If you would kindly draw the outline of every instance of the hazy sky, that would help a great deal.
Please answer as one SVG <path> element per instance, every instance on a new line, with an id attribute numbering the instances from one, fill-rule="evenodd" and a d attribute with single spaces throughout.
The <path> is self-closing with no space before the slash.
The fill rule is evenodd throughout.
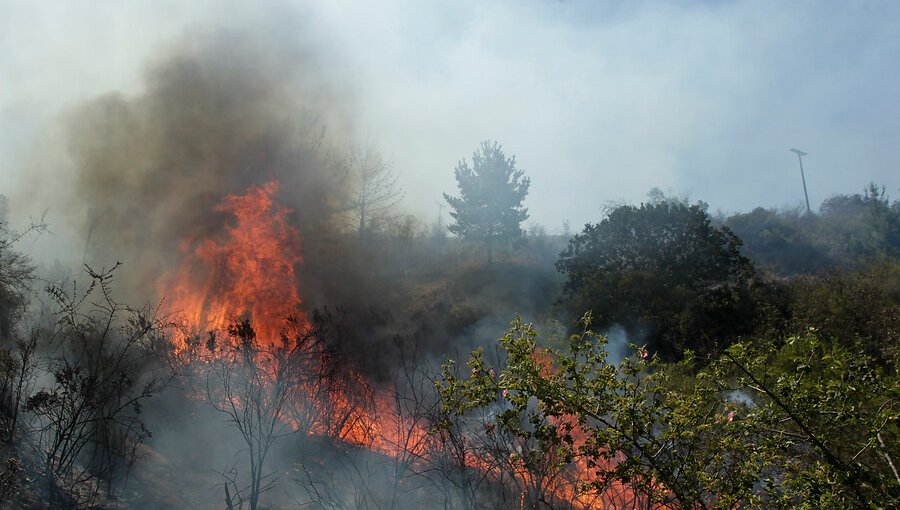
<path id="1" fill-rule="evenodd" d="M 640 201 L 653 186 L 689 194 L 727 212 L 802 203 L 802 191 L 796 157 L 788 149 L 795 146 L 809 153 L 804 161 L 812 206 L 834 193 L 858 192 L 869 180 L 884 184 L 895 199 L 900 193 L 900 2 L 702 1 L 689 2 L 461 1 L 387 1 L 249 2 L 203 1 L 0 1 L 0 194 L 17 195 L 26 157 L 35 157 L 35 135 L 55 123 L 59 113 L 83 100 L 112 91 L 139 94 L 144 66 L 161 48 L 192 30 L 251 29 L 301 41 L 332 64 L 331 77 L 345 93 L 359 130 L 377 143 L 403 176 L 407 207 L 426 219 L 434 219 L 442 191 L 455 192 L 452 168 L 484 139 L 497 139 L 533 180 L 527 203 L 534 220 L 556 231 L 566 218 L 576 225 L 600 219 L 603 206 L 613 201 Z"/>

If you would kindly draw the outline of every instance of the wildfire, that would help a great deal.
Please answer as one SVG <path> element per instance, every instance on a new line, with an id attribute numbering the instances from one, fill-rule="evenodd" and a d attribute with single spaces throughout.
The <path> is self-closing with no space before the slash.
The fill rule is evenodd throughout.
<path id="1" fill-rule="evenodd" d="M 161 286 L 161 295 L 165 296 L 168 307 L 191 329 L 198 331 L 221 331 L 238 318 L 249 318 L 257 332 L 259 341 L 269 343 L 275 342 L 287 316 L 305 321 L 295 279 L 295 265 L 302 262 L 300 231 L 286 221 L 291 210 L 275 203 L 273 199 L 279 188 L 278 181 L 271 181 L 263 185 L 251 187 L 244 195 L 228 195 L 214 210 L 232 215 L 233 223 L 226 228 L 224 240 L 205 239 L 198 242 L 183 242 L 184 259 L 179 269 L 163 278 Z M 177 349 L 184 348 L 189 334 L 183 333 L 175 337 Z"/>
<path id="2" fill-rule="evenodd" d="M 274 198 L 280 186 L 276 180 L 259 186 L 252 186 L 243 194 L 228 195 L 213 210 L 230 216 L 230 221 L 218 239 L 189 239 L 182 243 L 183 260 L 178 269 L 164 276 L 158 288 L 168 310 L 183 327 L 171 338 L 176 352 L 187 350 L 192 339 L 203 338 L 207 332 L 223 332 L 238 321 L 248 321 L 255 332 L 251 337 L 261 351 L 275 347 L 289 322 L 292 327 L 307 328 L 311 326 L 301 307 L 302 302 L 297 287 L 295 267 L 302 262 L 300 231 L 288 223 L 289 209 L 275 202 Z M 423 458 L 430 436 L 425 424 L 412 421 L 399 410 L 390 390 L 372 387 L 362 375 L 344 367 L 338 382 L 329 383 L 322 379 L 312 379 L 291 402 L 292 413 L 280 416 L 283 422 L 304 433 L 324 435 L 392 457 Z M 593 493 L 579 491 L 579 483 L 558 484 L 551 480 L 552 492 L 581 508 L 605 507 Z M 541 487 L 549 482 L 535 478 L 519 458 L 511 459 L 516 475 L 526 486 Z M 470 468 L 489 472 L 499 468 L 495 463 L 466 455 L 464 462 Z M 576 481 L 587 477 L 588 466 L 580 460 L 574 464 Z M 544 372 L 553 371 L 551 361 L 539 352 Z M 632 496 L 625 487 L 615 487 L 624 502 Z M 265 373 L 275 374 L 274 366 L 270 366 Z"/>
<path id="3" fill-rule="evenodd" d="M 293 317 L 293 330 L 306 328 L 310 325 L 302 309 L 295 274 L 295 265 L 302 263 L 302 238 L 299 230 L 287 222 L 291 210 L 274 201 L 279 188 L 277 180 L 258 186 L 252 186 L 242 195 L 227 195 L 213 210 L 232 216 L 220 239 L 188 240 L 182 243 L 183 260 L 177 270 L 166 275 L 159 285 L 160 295 L 165 296 L 166 310 L 176 317 L 180 327 L 172 338 L 176 352 L 186 350 L 191 339 L 203 338 L 207 332 L 223 332 L 238 320 L 248 319 L 255 331 L 254 340 L 263 349 L 274 347 L 286 325 L 287 317 Z M 346 369 L 341 383 L 333 387 L 321 388 L 322 381 L 311 382 L 296 407 L 303 407 L 303 419 L 284 417 L 309 433 L 327 435 L 388 455 L 397 455 L 400 445 L 407 445 L 411 439 L 399 433 L 400 427 L 392 426 L 393 406 L 387 391 L 373 389 L 361 375 Z M 426 431 L 419 427 L 411 434 L 414 439 L 425 438 Z"/>

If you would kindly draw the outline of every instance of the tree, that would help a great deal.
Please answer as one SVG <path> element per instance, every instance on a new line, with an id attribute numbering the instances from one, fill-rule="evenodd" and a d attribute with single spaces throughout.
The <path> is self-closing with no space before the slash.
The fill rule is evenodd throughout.
<path id="1" fill-rule="evenodd" d="M 374 221 L 384 219 L 385 215 L 403 198 L 403 193 L 398 183 L 399 176 L 374 146 L 367 142 L 363 144 L 352 154 L 350 164 L 350 171 L 355 191 L 351 207 L 359 235 L 363 236 L 371 227 Z"/>
<path id="2" fill-rule="evenodd" d="M 327 356 L 326 349 L 313 327 L 293 318 L 287 318 L 288 328 L 281 332 L 280 339 L 269 346 L 258 340 L 249 320 L 239 321 L 228 327 L 228 339 L 213 356 L 208 368 L 206 391 L 209 402 L 240 434 L 245 446 L 246 464 L 249 469 L 249 483 L 241 484 L 237 467 L 229 466 L 219 474 L 223 475 L 226 506 L 229 510 L 244 508 L 245 502 L 250 510 L 257 510 L 261 494 L 274 487 L 278 477 L 265 470 L 267 458 L 274 444 L 282 438 L 297 432 L 298 428 L 292 425 L 292 402 L 302 395 L 310 384 L 326 378 L 324 360 Z M 210 347 L 213 351 L 218 347 L 211 333 Z"/>
<path id="3" fill-rule="evenodd" d="M 13 249 L 14 244 L 30 234 L 47 230 L 42 217 L 39 221 L 32 220 L 30 225 L 24 231 L 18 232 L 10 228 L 8 222 L 8 210 L 6 197 L 0 195 L 0 340 L 4 340 L 11 335 L 14 322 L 18 319 L 26 304 L 25 295 L 34 277 L 35 268 L 29 257 Z"/>
<path id="4" fill-rule="evenodd" d="M 820 272 L 834 264 L 826 250 L 816 242 L 819 236 L 810 231 L 817 221 L 815 217 L 807 216 L 805 210 L 774 211 L 758 207 L 748 213 L 738 213 L 728 218 L 725 223 L 743 242 L 742 252 L 762 267 L 778 274 L 789 275 Z"/>
<path id="5" fill-rule="evenodd" d="M 35 369 L 35 363 L 38 338 L 38 332 L 34 329 L 24 337 L 17 326 L 27 305 L 27 294 L 35 277 L 35 268 L 29 257 L 13 249 L 14 244 L 28 235 L 46 230 L 46 226 L 42 219 L 38 221 L 32 220 L 29 226 L 23 231 L 19 232 L 10 228 L 7 219 L 8 214 L 6 198 L 0 194 L 0 418 L 5 429 L 4 433 L 6 442 L 11 443 L 16 436 L 22 402 L 29 392 Z"/>
<path id="6" fill-rule="evenodd" d="M 700 369 L 691 357 L 669 366 L 642 349 L 618 363 L 609 362 L 605 338 L 590 332 L 590 315 L 585 315 L 583 333 L 571 336 L 566 350 L 542 349 L 534 328 L 517 320 L 499 343 L 503 355 L 497 363 L 489 363 L 481 349 L 474 352 L 467 362 L 472 376 L 462 375 L 452 362 L 446 365 L 440 388 L 445 412 L 453 416 L 475 416 L 486 413 L 493 417 L 492 434 L 514 436 L 519 443 L 530 445 L 515 460 L 554 453 L 562 466 L 575 470 L 581 487 L 569 498 L 599 497 L 606 509 L 611 490 L 617 501 L 626 493 L 630 508 L 684 508 L 707 509 L 762 508 L 894 508 L 900 500 L 900 477 L 896 469 L 900 392 L 897 376 L 880 369 L 868 358 L 832 342 L 821 341 L 814 331 L 784 340 L 779 348 L 775 343 L 735 343 L 721 357 L 708 360 Z"/>
<path id="7" fill-rule="evenodd" d="M 895 258 L 900 254 L 900 202 L 890 200 L 884 187 L 871 183 L 863 189 L 863 194 L 835 195 L 824 200 L 819 208 L 819 215 L 806 215 L 805 210 L 791 209 L 778 211 L 757 208 L 750 212 L 736 214 L 726 219 L 724 223 L 743 240 L 743 253 L 765 268 L 783 275 L 814 274 L 833 269 L 859 269 L 874 261 Z"/>
<path id="8" fill-rule="evenodd" d="M 529 217 L 527 209 L 522 206 L 530 185 L 530 179 L 524 176 L 524 171 L 516 168 L 515 157 L 507 158 L 497 142 L 484 141 L 473 154 L 471 168 L 465 160 L 459 162 L 455 170 L 455 176 L 460 193 L 460 197 L 452 197 L 445 193 L 444 197 L 453 209 L 450 213 L 455 222 L 448 227 L 451 232 L 463 238 L 483 242 L 486 248 L 488 265 L 492 264 L 494 242 L 512 240 L 523 235 L 521 223 Z"/>
<path id="9" fill-rule="evenodd" d="M 164 388 L 169 379 L 163 368 L 157 349 L 164 340 L 152 310 L 128 308 L 112 299 L 111 283 L 114 269 L 98 272 L 85 267 L 91 282 L 86 291 L 79 293 L 51 285 L 47 290 L 58 306 L 59 321 L 53 329 L 42 333 L 40 348 L 48 354 L 37 364 L 47 372 L 40 374 L 40 389 L 28 397 L 22 408 L 31 418 L 29 437 L 41 458 L 48 499 L 59 506 L 73 498 L 79 503 L 86 504 L 96 500 L 104 486 L 112 494 L 115 483 L 127 477 L 127 470 L 135 460 L 137 445 L 151 435 L 140 418 L 145 402 Z"/>
<path id="10" fill-rule="evenodd" d="M 599 224 L 587 224 L 583 231 L 572 239 L 556 264 L 558 270 L 568 276 L 565 285 L 566 301 L 575 318 L 587 310 L 593 311 L 596 327 L 607 328 L 614 324 L 622 325 L 632 338 L 642 338 L 666 358 L 678 357 L 685 347 L 707 353 L 715 351 L 717 342 L 728 340 L 751 329 L 756 315 L 749 290 L 755 267 L 740 252 L 741 241 L 730 230 L 713 226 L 704 206 L 663 201 L 639 206 L 626 205 L 615 208 Z"/>
<path id="11" fill-rule="evenodd" d="M 870 183 L 863 189 L 863 194 L 845 195 L 837 195 L 824 200 L 821 206 L 819 236 L 830 241 L 828 248 L 834 258 L 841 259 L 849 266 L 858 266 L 860 262 L 882 258 L 892 258 L 900 256 L 900 208 L 896 201 L 892 205 L 884 187 L 880 187 L 874 183 Z"/>

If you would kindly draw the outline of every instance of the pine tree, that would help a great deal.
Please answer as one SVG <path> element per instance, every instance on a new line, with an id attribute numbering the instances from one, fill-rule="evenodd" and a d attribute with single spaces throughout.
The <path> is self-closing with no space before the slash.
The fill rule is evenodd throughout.
<path id="1" fill-rule="evenodd" d="M 504 242 L 520 237 L 523 233 L 521 223 L 528 218 L 528 211 L 522 204 L 528 192 L 530 179 L 524 176 L 524 171 L 516 168 L 515 157 L 507 158 L 497 142 L 484 141 L 473 154 L 471 168 L 465 160 L 460 161 L 455 170 L 455 176 L 460 193 L 460 197 L 452 197 L 445 193 L 444 197 L 453 209 L 450 213 L 455 222 L 447 227 L 453 233 L 463 238 L 485 243 L 488 265 L 492 264 L 494 243 Z"/>

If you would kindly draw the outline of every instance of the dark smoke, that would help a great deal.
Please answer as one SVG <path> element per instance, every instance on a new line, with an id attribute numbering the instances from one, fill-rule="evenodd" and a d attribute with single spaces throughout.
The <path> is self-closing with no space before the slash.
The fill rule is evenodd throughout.
<path id="1" fill-rule="evenodd" d="M 387 359 L 372 361 L 372 344 L 391 339 L 394 334 L 383 327 L 390 320 L 388 296 L 395 295 L 396 286 L 383 277 L 344 227 L 351 190 L 344 162 L 353 137 L 348 95 L 329 81 L 322 58 L 280 43 L 270 45 L 233 32 L 191 37 L 156 59 L 146 70 L 145 91 L 134 97 L 111 94 L 91 100 L 74 110 L 67 119 L 68 149 L 74 163 L 75 201 L 86 212 L 75 228 L 83 235 L 85 262 L 95 267 L 109 267 L 117 261 L 124 263 L 117 276 L 117 287 L 126 303 L 165 301 L 166 295 L 155 295 L 162 277 L 179 266 L 183 243 L 217 238 L 233 218 L 213 209 L 224 197 L 276 179 L 281 183 L 276 200 L 293 210 L 288 220 L 302 232 L 304 263 L 297 268 L 297 285 L 308 314 L 328 307 L 332 321 L 341 321 L 340 348 L 371 372 L 379 372 Z"/>
<path id="2" fill-rule="evenodd" d="M 83 235 L 85 262 L 97 268 L 123 262 L 116 281 L 125 302 L 142 303 L 166 299 L 155 293 L 163 276 L 179 266 L 183 243 L 218 237 L 233 218 L 213 209 L 226 195 L 245 192 L 248 187 L 277 179 L 281 184 L 276 200 L 294 210 L 288 220 L 302 232 L 304 262 L 297 269 L 297 286 L 308 316 L 327 309 L 334 341 L 347 357 L 377 381 L 396 362 L 398 333 L 434 352 L 464 328 L 437 335 L 419 330 L 440 314 L 428 312 L 423 316 L 410 302 L 397 268 L 404 263 L 396 257 L 373 255 L 373 247 L 347 228 L 348 205 L 353 192 L 344 161 L 353 142 L 351 96 L 328 78 L 327 63 L 313 53 L 232 33 L 221 33 L 190 37 L 155 60 L 147 69 L 144 92 L 132 98 L 113 93 L 90 101 L 74 110 L 67 119 L 68 149 L 74 163 L 76 203 L 86 211 L 76 228 Z"/>
<path id="3" fill-rule="evenodd" d="M 278 179 L 282 184 L 279 200 L 295 210 L 292 219 L 307 239 L 318 239 L 332 230 L 334 218 L 345 198 L 338 148 L 344 135 L 351 134 L 342 102 L 323 85 L 316 60 L 308 54 L 260 44 L 252 38 L 231 34 L 217 34 L 190 38 L 148 67 L 145 93 L 130 99 L 114 93 L 94 100 L 78 108 L 69 118 L 69 150 L 76 166 L 76 193 L 88 210 L 82 229 L 89 263 L 108 265 L 117 259 L 125 263 L 124 275 L 130 296 L 148 298 L 147 293 L 166 269 L 171 268 L 181 241 L 217 235 L 226 221 L 212 209 L 226 194 L 245 192 L 248 186 Z"/>
<path id="4" fill-rule="evenodd" d="M 214 209 L 226 195 L 245 192 L 248 187 L 277 179 L 281 184 L 276 200 L 294 210 L 288 220 L 302 232 L 304 262 L 297 269 L 297 287 L 309 317 L 327 308 L 336 342 L 348 358 L 374 380 L 381 380 L 397 361 L 397 349 L 413 346 L 442 360 L 464 345 L 494 341 L 517 312 L 534 318 L 545 305 L 533 306 L 532 295 L 551 296 L 545 288 L 554 277 L 546 274 L 533 283 L 545 291 L 531 294 L 532 275 L 476 271 L 451 286 L 430 286 L 429 293 L 413 293 L 407 275 L 409 260 L 394 240 L 363 240 L 347 227 L 348 208 L 354 191 L 345 163 L 355 141 L 353 95 L 342 87 L 347 77 L 332 76 L 336 66 L 311 46 L 231 32 L 216 32 L 189 36 L 156 57 L 146 68 L 143 92 L 135 95 L 110 94 L 90 100 L 71 111 L 66 120 L 68 150 L 74 170 L 71 194 L 60 200 L 81 236 L 85 263 L 100 268 L 123 262 L 115 281 L 122 300 L 131 304 L 155 303 L 168 297 L 157 293 L 159 281 L 180 265 L 183 243 L 219 237 L 233 218 Z"/>

